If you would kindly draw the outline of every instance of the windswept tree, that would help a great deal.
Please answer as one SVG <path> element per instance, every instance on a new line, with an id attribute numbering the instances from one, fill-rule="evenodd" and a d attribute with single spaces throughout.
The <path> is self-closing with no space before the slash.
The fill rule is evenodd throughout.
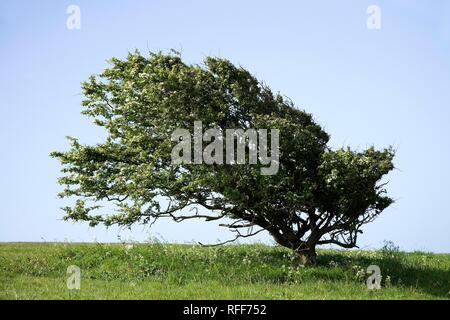
<path id="1" fill-rule="evenodd" d="M 296 108 L 291 101 L 273 92 L 246 70 L 224 59 L 207 57 L 202 65 L 192 65 L 184 63 L 177 52 L 151 54 L 146 58 L 136 51 L 123 60 L 112 58 L 110 67 L 82 84 L 84 97 L 82 113 L 91 118 L 95 124 L 105 129 L 107 136 L 103 142 L 95 145 L 83 145 L 75 138 L 69 138 L 72 146 L 68 151 L 51 153 L 61 162 L 63 175 L 58 181 L 65 187 L 60 197 L 75 197 L 74 206 L 64 208 L 66 220 L 87 221 L 92 227 L 98 224 L 128 226 L 138 223 L 151 224 L 157 219 L 167 217 L 179 222 L 189 219 L 199 219 L 207 221 L 226 220 L 221 225 L 228 228 L 234 233 L 231 240 L 251 236 L 265 229 L 277 243 L 298 253 L 305 264 L 315 264 L 317 245 L 332 244 L 347 248 L 356 247 L 357 237 L 363 224 L 372 221 L 394 201 L 387 196 L 381 178 L 393 168 L 394 151 L 390 148 L 379 151 L 372 148 L 359 152 L 348 149 L 333 150 L 327 146 L 329 135 L 315 122 L 310 114 Z M 278 172 L 272 175 L 261 174 L 262 164 L 213 164 L 173 163 L 171 153 L 177 142 L 171 139 L 174 130 L 182 128 L 191 129 L 195 121 L 202 121 L 204 128 L 235 129 L 265 128 L 280 130 Z M 114 205 L 102 206 L 106 202 Z"/>

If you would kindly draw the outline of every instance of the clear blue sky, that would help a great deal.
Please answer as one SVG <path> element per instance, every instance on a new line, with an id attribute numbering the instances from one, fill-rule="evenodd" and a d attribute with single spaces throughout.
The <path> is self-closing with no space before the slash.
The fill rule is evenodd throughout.
<path id="1" fill-rule="evenodd" d="M 199 63 L 205 55 L 220 55 L 246 67 L 275 90 L 287 95 L 299 106 L 311 113 L 332 135 L 332 145 L 364 148 L 372 144 L 381 147 L 391 144 L 397 148 L 396 171 L 389 175 L 389 192 L 398 201 L 367 227 L 359 242 L 362 248 L 377 248 L 386 240 L 392 240 L 403 249 L 450 252 L 450 169 L 450 2 L 445 0 L 421 1 L 406 0 L 278 1 L 50 1 L 3 1 L 0 5 L 0 121 L 1 170 L 0 241 L 63 241 L 115 241 L 118 233 L 117 229 L 90 228 L 85 224 L 59 221 L 63 213 L 58 209 L 66 203 L 56 197 L 58 190 L 59 163 L 48 156 L 50 151 L 67 149 L 66 135 L 76 136 L 86 143 L 98 142 L 102 135 L 80 112 L 80 83 L 92 73 L 100 72 L 106 65 L 105 59 L 122 56 L 138 47 L 142 52 L 173 48 L 181 51 L 185 61 Z M 131 232 L 121 231 L 121 236 L 126 239 L 145 240 L 149 234 L 180 242 L 195 240 L 206 242 L 227 239 L 228 233 L 212 223 L 173 223 L 168 221 L 156 224 L 150 231 L 140 226 Z M 366 27 L 367 7 L 372 4 L 381 7 L 381 30 L 370 30 Z M 72 3 L 81 8 L 81 30 L 68 30 L 66 9 Z M 269 242 L 268 235 L 258 238 Z"/>

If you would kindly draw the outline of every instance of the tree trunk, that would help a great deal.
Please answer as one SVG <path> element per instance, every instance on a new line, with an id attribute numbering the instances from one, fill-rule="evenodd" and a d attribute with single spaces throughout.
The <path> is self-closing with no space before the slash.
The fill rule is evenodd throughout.
<path id="1" fill-rule="evenodd" d="M 301 264 L 307 266 L 312 266 L 316 264 L 316 260 L 317 256 L 315 249 L 315 247 L 311 247 L 313 248 L 307 248 L 298 250 L 297 253 L 299 255 L 300 261 Z"/>
<path id="2" fill-rule="evenodd" d="M 317 256 L 315 248 L 316 247 L 315 242 L 309 241 L 310 242 L 300 241 L 295 241 L 296 235 L 291 235 L 291 237 L 283 236 L 276 232 L 269 230 L 270 233 L 278 244 L 282 246 L 290 249 L 297 253 L 299 257 L 300 263 L 305 266 L 312 266 L 316 264 L 316 260 Z M 318 240 L 318 237 L 313 238 Z M 292 240 L 290 241 L 286 239 Z"/>

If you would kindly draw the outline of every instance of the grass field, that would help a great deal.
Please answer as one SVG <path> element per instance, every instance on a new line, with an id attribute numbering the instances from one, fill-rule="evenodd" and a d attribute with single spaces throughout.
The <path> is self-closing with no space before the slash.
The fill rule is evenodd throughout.
<path id="1" fill-rule="evenodd" d="M 351 251 L 319 250 L 318 267 L 302 267 L 291 253 L 283 248 L 260 245 L 244 245 L 213 247 L 153 243 L 128 245 L 120 244 L 25 243 L 0 243 L 0 299 L 450 299 L 450 254 L 412 253 L 402 253 L 390 245 L 379 251 Z M 376 264 L 380 267 L 382 275 L 382 289 L 369 291 L 365 283 L 367 266 Z M 69 290 L 66 283 L 68 276 L 66 272 L 69 265 L 77 265 L 81 270 L 81 290 Z"/>

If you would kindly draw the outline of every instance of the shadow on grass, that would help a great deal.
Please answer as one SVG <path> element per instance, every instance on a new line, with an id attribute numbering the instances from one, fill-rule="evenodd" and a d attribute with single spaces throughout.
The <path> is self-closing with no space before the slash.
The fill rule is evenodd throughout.
<path id="1" fill-rule="evenodd" d="M 406 254 L 401 252 L 391 252 L 387 251 L 373 257 L 365 256 L 348 256 L 338 253 L 324 252 L 318 256 L 318 266 L 329 267 L 332 265 L 346 269 L 351 269 L 351 267 L 357 265 L 365 269 L 370 265 L 379 265 L 383 279 L 381 285 L 386 286 L 386 278 L 389 277 L 391 286 L 402 287 L 406 287 L 438 297 L 443 298 L 450 298 L 450 270 L 444 270 L 429 266 L 425 266 L 416 261 L 407 258 Z"/>

